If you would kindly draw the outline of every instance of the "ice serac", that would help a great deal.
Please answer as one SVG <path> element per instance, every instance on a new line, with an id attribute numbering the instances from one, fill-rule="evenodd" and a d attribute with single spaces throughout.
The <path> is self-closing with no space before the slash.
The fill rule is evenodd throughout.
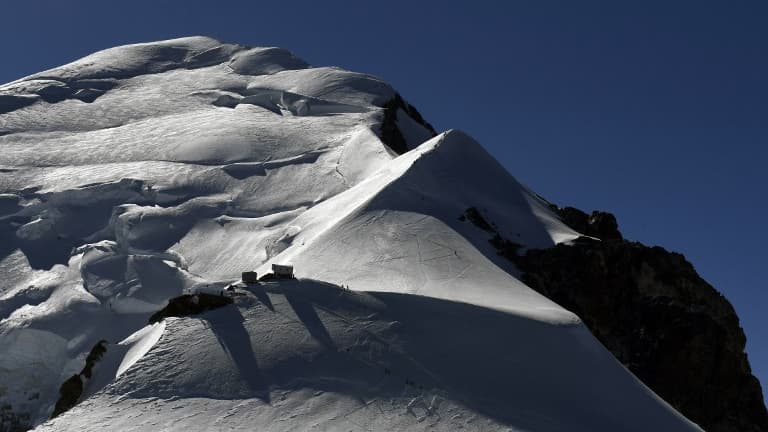
<path id="1" fill-rule="evenodd" d="M 521 251 L 546 249 L 580 237 L 540 197 L 519 183 L 474 140 L 457 130 L 439 134 L 390 86 L 378 78 L 333 67 L 312 67 L 285 49 L 244 47 L 201 36 L 113 48 L 0 87 L 0 348 L 0 430 L 123 430 L 306 429 L 596 431 L 699 430 L 628 372 L 595 339 L 576 315 L 528 287 L 514 264 L 496 251 L 500 238 Z M 225 290 L 246 270 L 269 272 L 273 263 L 292 263 L 299 278 Z M 223 295 L 232 301 L 214 301 L 215 309 L 197 301 Z M 95 362 L 94 346 L 106 349 Z"/>

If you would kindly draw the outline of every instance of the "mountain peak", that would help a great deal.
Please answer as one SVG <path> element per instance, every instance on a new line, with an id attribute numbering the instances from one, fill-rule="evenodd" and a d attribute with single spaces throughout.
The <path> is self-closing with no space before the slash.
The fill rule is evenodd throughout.
<path id="1" fill-rule="evenodd" d="M 203 430 L 223 427 L 291 430 L 357 428 L 376 430 L 507 430 L 511 428 L 542 431 L 647 430 L 700 431 L 630 374 L 594 337 L 575 314 L 527 286 L 510 256 L 576 242 L 581 234 L 564 224 L 554 209 L 510 175 L 478 142 L 457 129 L 438 134 L 420 113 L 383 80 L 370 75 L 328 67 L 313 67 L 281 47 L 251 48 L 198 36 L 111 48 L 0 87 L 0 345 L 8 355 L 0 356 L 0 431 L 37 426 L 42 430 L 150 429 Z M 288 265 L 298 279 L 271 273 Z"/>

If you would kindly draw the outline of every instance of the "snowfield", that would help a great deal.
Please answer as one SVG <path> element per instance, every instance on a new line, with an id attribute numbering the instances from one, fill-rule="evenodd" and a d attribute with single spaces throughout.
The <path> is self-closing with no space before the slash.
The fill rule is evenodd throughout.
<path id="1" fill-rule="evenodd" d="M 549 210 L 547 203 L 518 182 L 472 138 L 456 130 L 435 135 L 407 108 L 382 108 L 397 97 L 395 90 L 378 78 L 336 68 L 312 67 L 283 48 L 245 48 L 200 36 L 110 49 L 0 87 L 0 406 L 6 406 L 0 427 L 9 429 L 12 421 L 42 430 L 327 430 L 700 431 L 641 383 L 599 344 L 575 315 L 528 288 L 518 278 L 518 271 L 490 245 L 491 232 L 464 216 L 474 207 L 498 234 L 525 247 L 546 247 L 579 237 Z M 273 264 L 294 264 L 298 279 L 239 286 L 233 304 L 195 316 L 173 317 L 149 325 L 148 318 L 182 293 L 218 293 L 247 269 L 266 274 Z M 50 421 L 63 382 L 81 372 L 94 345 L 106 340 L 106 352 L 83 382 L 79 405 Z M 386 144 L 385 123 L 394 124 L 409 151 L 399 155 Z"/>

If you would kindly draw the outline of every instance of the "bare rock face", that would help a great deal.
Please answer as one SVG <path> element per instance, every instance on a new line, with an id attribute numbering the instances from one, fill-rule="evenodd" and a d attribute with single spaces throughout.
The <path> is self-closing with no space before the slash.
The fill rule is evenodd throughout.
<path id="1" fill-rule="evenodd" d="M 232 299 L 228 297 L 203 293 L 196 294 L 186 294 L 169 300 L 168 305 L 159 311 L 153 314 L 149 319 L 150 324 L 158 322 L 168 317 L 178 317 L 189 316 L 198 314 L 234 303 Z"/>
<path id="2" fill-rule="evenodd" d="M 76 405 L 81 398 L 84 388 L 84 381 L 90 380 L 95 365 L 103 356 L 107 349 L 107 342 L 102 340 L 95 345 L 87 356 L 84 367 L 79 374 L 73 375 L 62 384 L 59 391 L 60 395 L 57 401 L 51 418 L 54 418 L 67 411 Z"/>
<path id="3" fill-rule="evenodd" d="M 614 215 L 606 212 L 598 211 L 594 211 L 589 215 L 582 211 L 573 207 L 568 207 L 560 208 L 554 207 L 562 221 L 575 230 L 585 235 L 605 240 L 620 240 L 624 238 L 618 229 L 618 224 Z"/>
<path id="4" fill-rule="evenodd" d="M 388 101 L 383 105 L 384 111 L 384 116 L 381 127 L 380 133 L 382 141 L 397 154 L 402 154 L 410 150 L 405 138 L 398 126 L 397 117 L 398 110 L 401 110 L 414 121 L 425 128 L 433 138 L 437 134 L 435 130 L 422 116 L 416 108 L 408 103 L 397 93 L 393 98 Z"/>
<path id="5" fill-rule="evenodd" d="M 594 212 L 590 215 L 573 208 L 556 209 L 562 220 L 583 234 L 601 239 L 582 238 L 571 245 L 562 245 L 542 250 L 529 250 L 522 256 L 499 252 L 513 260 L 524 273 L 523 280 L 528 285 L 580 316 L 593 333 L 616 357 L 648 386 L 687 417 L 709 432 L 768 431 L 768 419 L 759 382 L 752 374 L 745 350 L 746 338 L 733 307 L 719 292 L 700 277 L 683 255 L 623 239 L 614 216 L 603 212 Z"/>

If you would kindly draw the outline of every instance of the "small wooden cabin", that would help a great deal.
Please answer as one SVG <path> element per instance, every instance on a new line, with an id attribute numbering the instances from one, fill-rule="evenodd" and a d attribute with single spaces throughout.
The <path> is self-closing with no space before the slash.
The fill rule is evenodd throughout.
<path id="1" fill-rule="evenodd" d="M 277 278 L 288 279 L 294 279 L 293 266 L 291 265 L 286 265 L 272 264 L 272 270 L 274 274 Z"/>
<path id="2" fill-rule="evenodd" d="M 253 284 L 258 283 L 258 277 L 257 272 L 253 271 L 245 271 L 247 272 L 242 272 L 242 274 L 241 278 L 244 283 L 249 284 Z"/>

